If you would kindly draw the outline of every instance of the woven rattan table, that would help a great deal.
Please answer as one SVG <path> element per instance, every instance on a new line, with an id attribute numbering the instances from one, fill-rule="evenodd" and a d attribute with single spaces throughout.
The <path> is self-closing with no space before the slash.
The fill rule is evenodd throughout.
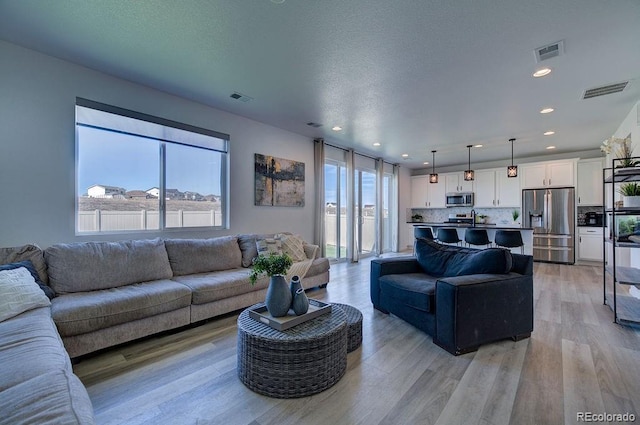
<path id="1" fill-rule="evenodd" d="M 334 385 L 345 374 L 347 362 L 347 327 L 346 314 L 342 308 L 333 308 L 331 312 L 283 331 L 278 331 L 250 317 L 247 309 L 242 312 L 238 318 L 237 363 L 238 378 L 251 390 L 264 395 L 280 398 L 291 398 L 302 397 L 318 393 Z M 250 308 L 263 305 L 259 304 Z"/>
<path id="2" fill-rule="evenodd" d="M 356 308 L 346 304 L 336 303 L 332 303 L 332 306 L 341 308 L 345 312 L 347 319 L 347 326 L 348 340 L 347 351 L 351 352 L 360 347 L 362 343 L 363 327 L 362 323 L 363 321 L 363 314 Z"/>

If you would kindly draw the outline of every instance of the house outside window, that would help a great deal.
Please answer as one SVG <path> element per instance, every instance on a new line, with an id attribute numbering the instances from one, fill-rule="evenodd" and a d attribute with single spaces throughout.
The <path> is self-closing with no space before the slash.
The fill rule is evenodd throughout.
<path id="1" fill-rule="evenodd" d="M 115 232 L 132 232 L 178 228 L 228 228 L 227 200 L 228 158 L 229 135 L 79 98 L 76 102 L 76 228 L 77 234 Z"/>

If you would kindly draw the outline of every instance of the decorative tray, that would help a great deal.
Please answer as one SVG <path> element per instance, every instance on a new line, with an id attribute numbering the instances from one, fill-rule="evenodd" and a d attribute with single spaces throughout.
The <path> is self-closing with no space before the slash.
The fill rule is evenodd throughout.
<path id="1" fill-rule="evenodd" d="M 265 305 L 258 307 L 249 309 L 249 313 L 250 317 L 271 327 L 277 330 L 282 331 L 318 317 L 331 311 L 331 304 L 313 299 L 309 299 L 309 311 L 306 313 L 297 317 L 291 309 L 286 316 L 280 317 L 271 317 Z"/>

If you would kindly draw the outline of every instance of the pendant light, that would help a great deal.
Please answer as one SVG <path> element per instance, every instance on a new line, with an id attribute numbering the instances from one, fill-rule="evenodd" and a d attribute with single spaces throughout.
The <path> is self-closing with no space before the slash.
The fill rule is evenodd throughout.
<path id="1" fill-rule="evenodd" d="M 510 178 L 517 177 L 517 166 L 513 164 L 513 144 L 516 139 L 514 138 L 508 139 L 511 143 L 511 163 L 512 164 L 507 167 L 507 177 Z"/>
<path id="2" fill-rule="evenodd" d="M 429 182 L 432 183 L 438 183 L 438 175 L 435 171 L 435 156 L 436 150 L 432 150 L 432 157 L 433 155 L 432 164 L 432 172 L 429 176 Z"/>
<path id="3" fill-rule="evenodd" d="M 468 159 L 468 169 L 464 171 L 464 180 L 467 181 L 473 181 L 474 179 L 474 170 L 471 169 L 470 164 L 470 149 L 474 146 L 472 145 L 467 145 L 468 151 L 469 152 Z"/>

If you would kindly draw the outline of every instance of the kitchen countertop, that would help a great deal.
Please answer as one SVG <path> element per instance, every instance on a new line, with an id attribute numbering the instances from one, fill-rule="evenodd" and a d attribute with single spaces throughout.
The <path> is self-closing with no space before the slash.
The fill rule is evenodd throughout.
<path id="1" fill-rule="evenodd" d="M 474 226 L 470 225 L 472 224 L 462 223 L 422 222 L 407 222 L 407 224 L 411 224 L 415 226 L 434 227 L 446 227 L 469 228 L 484 228 L 494 230 L 534 230 L 530 227 L 520 227 L 500 225 L 492 223 L 481 224 L 477 224 Z"/>

